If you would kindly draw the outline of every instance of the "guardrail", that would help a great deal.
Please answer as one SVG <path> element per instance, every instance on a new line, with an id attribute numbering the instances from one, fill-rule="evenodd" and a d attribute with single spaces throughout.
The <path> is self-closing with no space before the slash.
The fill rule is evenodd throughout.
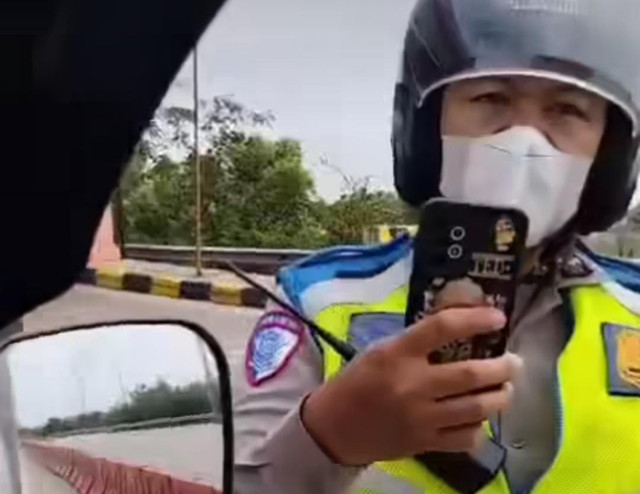
<path id="1" fill-rule="evenodd" d="M 104 433 L 111 433 L 131 431 L 160 428 L 166 428 L 209 423 L 213 423 L 217 424 L 221 423 L 221 416 L 217 413 L 205 413 L 205 414 L 175 417 L 162 418 L 135 422 L 119 424 L 111 426 L 105 426 L 93 428 L 78 429 L 51 434 L 46 437 L 57 438 Z"/>
<path id="2" fill-rule="evenodd" d="M 105 458 L 94 457 L 77 449 L 53 445 L 47 442 L 30 440 L 22 442 L 22 448 L 30 457 L 35 462 L 70 485 L 78 494 L 103 493 L 142 494 L 222 494 L 218 489 L 208 485 L 182 479 L 170 474 L 146 466 L 123 463 Z"/>
<path id="3" fill-rule="evenodd" d="M 204 268 L 224 268 L 226 262 L 232 262 L 245 271 L 262 274 L 274 275 L 281 267 L 301 259 L 313 253 L 313 251 L 305 250 L 286 249 L 282 250 L 272 249 L 232 248 L 206 247 L 202 251 L 202 260 Z M 169 263 L 181 265 L 194 265 L 195 248 L 190 246 L 168 246 L 128 244 L 123 248 L 127 259 Z"/>

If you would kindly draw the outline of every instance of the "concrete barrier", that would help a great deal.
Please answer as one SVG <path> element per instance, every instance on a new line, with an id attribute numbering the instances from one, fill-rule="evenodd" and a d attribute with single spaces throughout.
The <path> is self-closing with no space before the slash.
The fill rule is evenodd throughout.
<path id="1" fill-rule="evenodd" d="M 124 273 L 122 269 L 116 268 L 104 268 L 96 271 L 96 285 L 103 288 L 118 290 L 123 290 L 123 283 Z"/>
<path id="2" fill-rule="evenodd" d="M 75 449 L 50 445 L 43 441 L 22 441 L 22 446 L 34 461 L 55 475 L 63 479 L 80 494 L 223 494 L 213 487 L 177 478 L 166 473 L 145 467 L 121 463 L 102 458 L 97 458 Z"/>
<path id="3" fill-rule="evenodd" d="M 234 286 L 212 286 L 210 292 L 211 301 L 218 304 L 231 305 L 239 306 L 243 305 L 242 296 L 242 288 Z"/>
<path id="4" fill-rule="evenodd" d="M 266 304 L 266 296 L 260 291 L 252 287 L 246 287 L 236 284 L 217 284 L 205 281 L 199 282 L 161 275 L 150 275 L 132 272 L 127 272 L 123 269 L 111 267 L 102 269 L 87 268 L 78 279 L 79 283 L 97 286 L 103 288 L 155 295 L 178 299 L 186 299 L 204 301 L 208 301 L 219 304 L 257 308 L 264 308 Z"/>

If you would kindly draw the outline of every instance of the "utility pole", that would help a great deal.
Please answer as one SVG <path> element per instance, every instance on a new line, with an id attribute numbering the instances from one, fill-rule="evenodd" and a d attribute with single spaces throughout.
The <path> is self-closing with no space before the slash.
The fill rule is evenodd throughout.
<path id="1" fill-rule="evenodd" d="M 195 223 L 196 231 L 195 260 L 197 276 L 202 276 L 202 206 L 201 165 L 199 151 L 199 105 L 198 82 L 198 52 L 196 43 L 193 52 L 193 88 L 194 110 L 194 147 L 196 199 L 196 214 Z"/>

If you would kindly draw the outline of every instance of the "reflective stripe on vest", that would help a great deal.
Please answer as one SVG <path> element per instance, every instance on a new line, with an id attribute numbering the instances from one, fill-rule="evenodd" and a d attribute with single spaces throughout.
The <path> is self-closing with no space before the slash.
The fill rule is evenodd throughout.
<path id="1" fill-rule="evenodd" d="M 640 318 L 627 309 L 599 285 L 571 289 L 570 296 L 575 322 L 572 336 L 558 362 L 558 397 L 560 402 L 558 422 L 560 448 L 550 468 L 532 489 L 531 494 L 597 494 L 638 494 L 640 490 L 640 397 L 618 397 L 609 394 L 607 384 L 607 360 L 601 328 L 604 322 L 640 328 Z M 375 476 L 383 472 L 392 480 L 377 488 L 363 477 L 364 484 L 358 492 L 362 494 L 404 494 L 409 487 L 428 494 L 457 494 L 415 460 L 407 459 L 398 461 L 377 463 L 372 469 L 376 469 Z M 349 337 L 349 326 L 353 316 L 365 313 L 404 313 L 408 289 L 404 285 L 380 303 L 339 305 L 328 306 L 314 317 L 315 321 L 345 342 Z M 343 362 L 340 356 L 324 343 L 325 380 L 332 378 L 341 370 Z M 509 488 L 504 474 L 500 474 L 493 482 L 482 490 L 480 494 L 509 494 Z"/>

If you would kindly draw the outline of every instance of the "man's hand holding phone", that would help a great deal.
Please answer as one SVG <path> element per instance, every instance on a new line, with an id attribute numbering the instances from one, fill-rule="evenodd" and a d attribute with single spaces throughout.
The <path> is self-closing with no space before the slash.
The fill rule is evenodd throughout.
<path id="1" fill-rule="evenodd" d="M 508 353 L 495 359 L 473 360 L 432 365 L 426 356 L 450 342 L 468 339 L 476 335 L 494 333 L 504 327 L 506 320 L 503 313 L 491 307 L 448 309 L 426 317 L 409 328 L 402 336 L 379 343 L 362 354 L 337 377 L 309 396 L 302 409 L 302 420 L 310 435 L 337 462 L 344 465 L 366 465 L 376 461 L 392 460 L 430 451 L 456 452 L 474 450 L 486 436 L 481 425 L 488 417 L 508 407 L 512 392 L 511 382 L 522 364 L 518 357 Z"/>

